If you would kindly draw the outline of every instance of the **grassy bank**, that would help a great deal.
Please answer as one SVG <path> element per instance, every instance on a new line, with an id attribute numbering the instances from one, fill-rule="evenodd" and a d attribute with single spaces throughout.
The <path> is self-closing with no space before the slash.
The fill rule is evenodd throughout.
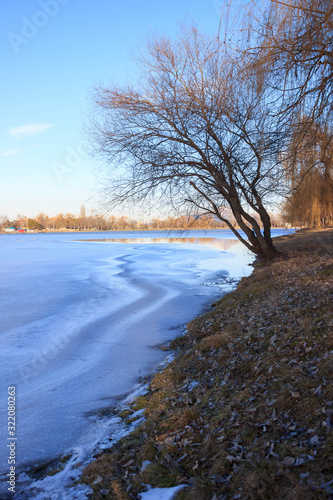
<path id="1" fill-rule="evenodd" d="M 333 492 L 333 386 L 332 382 L 333 352 L 332 286 L 333 282 L 333 230 L 321 231 L 304 231 L 277 239 L 277 246 L 284 256 L 270 263 L 257 263 L 252 276 L 242 279 L 236 290 L 217 302 L 210 312 L 190 322 L 187 336 L 176 339 L 170 347 L 177 351 L 177 358 L 152 380 L 148 394 L 138 399 L 131 409 L 122 416 L 130 422 L 132 412 L 144 407 L 146 420 L 136 431 L 97 457 L 84 471 L 83 480 L 94 488 L 93 498 L 133 499 L 145 490 L 144 483 L 159 488 L 187 484 L 176 498 L 197 500 L 238 499 L 307 499 L 332 498 Z"/>

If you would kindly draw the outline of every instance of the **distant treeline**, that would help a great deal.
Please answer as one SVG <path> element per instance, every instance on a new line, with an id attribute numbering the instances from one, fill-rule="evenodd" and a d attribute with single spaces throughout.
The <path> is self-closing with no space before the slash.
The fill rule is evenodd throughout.
<path id="1" fill-rule="evenodd" d="M 208 215 L 197 218 L 185 215 L 177 217 L 168 217 L 164 219 L 154 218 L 148 222 L 144 222 L 124 216 L 118 217 L 112 215 L 106 216 L 95 214 L 87 215 L 84 207 L 82 205 L 80 215 L 76 216 L 70 213 L 65 214 L 61 213 L 54 217 L 50 217 L 44 213 L 39 213 L 33 219 L 19 214 L 13 221 L 5 216 L 0 216 L 0 230 L 3 231 L 8 228 L 35 230 L 60 230 L 87 231 L 96 230 L 100 231 L 109 230 L 148 230 L 189 229 L 212 229 L 227 228 L 226 224 L 216 218 Z M 273 217 L 273 226 L 280 226 L 284 224 L 280 217 Z"/>

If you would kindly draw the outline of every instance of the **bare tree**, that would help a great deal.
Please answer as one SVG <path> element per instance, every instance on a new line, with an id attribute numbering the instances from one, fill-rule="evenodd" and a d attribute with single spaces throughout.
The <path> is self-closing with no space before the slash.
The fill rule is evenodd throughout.
<path id="1" fill-rule="evenodd" d="M 24 215 L 20 214 L 18 214 L 14 222 L 17 227 L 26 228 L 28 227 L 28 217 Z"/>
<path id="2" fill-rule="evenodd" d="M 35 220 L 39 223 L 45 228 L 48 222 L 48 217 L 45 213 L 41 212 L 37 215 L 36 214 Z"/>
<path id="3" fill-rule="evenodd" d="M 138 86 L 98 88 L 95 97 L 97 114 L 94 119 L 92 132 L 96 142 L 96 150 L 107 163 L 106 185 L 103 194 L 108 207 L 127 201 L 147 200 L 152 194 L 159 196 L 164 204 L 167 200 L 174 206 L 192 206 L 197 213 L 214 215 L 228 226 L 246 247 L 262 258 L 272 258 L 278 255 L 271 238 L 271 224 L 266 205 L 279 188 L 282 178 L 280 159 L 285 132 L 272 113 L 264 74 L 247 74 L 239 61 L 230 59 L 219 40 L 206 38 L 194 28 L 188 30 L 184 28 L 178 40 L 173 43 L 167 38 L 155 39 L 148 43 L 147 52 L 140 59 L 142 78 Z M 234 225 L 228 216 L 230 209 L 235 221 Z"/>
<path id="4" fill-rule="evenodd" d="M 302 119 L 299 129 L 295 131 L 290 144 L 292 150 L 289 159 L 289 164 L 286 170 L 290 180 L 291 189 L 285 204 L 285 216 L 287 221 L 300 225 L 313 225 L 317 226 L 333 224 L 333 160 L 332 131 L 327 124 L 322 127 L 311 120 L 309 125 L 308 120 Z"/>
<path id="5" fill-rule="evenodd" d="M 250 20 L 246 30 L 245 44 L 242 48 L 247 60 L 247 71 L 251 71 L 255 74 L 262 72 L 268 75 L 267 82 L 276 97 L 276 112 L 291 123 L 288 153 L 284 152 L 285 158 L 286 175 L 290 182 L 291 190 L 288 194 L 285 207 L 287 219 L 298 223 L 317 224 L 331 221 L 332 202 L 333 98 L 333 5 L 331 0 L 269 0 L 265 2 L 254 0 L 245 7 Z"/>
<path id="6" fill-rule="evenodd" d="M 86 209 L 84 204 L 82 204 L 80 208 L 79 222 L 80 228 L 81 229 L 86 229 L 87 222 Z"/>
<path id="7" fill-rule="evenodd" d="M 9 227 L 10 223 L 9 218 L 5 215 L 0 215 L 0 231 L 3 231 L 5 227 Z"/>
<path id="8" fill-rule="evenodd" d="M 283 94 L 284 104 L 284 111 L 292 111 L 301 112 L 323 123 L 333 113 L 333 4 L 331 0 L 269 0 L 264 3 L 257 0 L 248 3 L 247 13 L 250 13 L 250 22 L 246 31 L 250 38 L 246 40 L 245 52 L 251 53 L 256 70 L 261 65 L 270 71 L 273 85 L 277 91 Z"/>

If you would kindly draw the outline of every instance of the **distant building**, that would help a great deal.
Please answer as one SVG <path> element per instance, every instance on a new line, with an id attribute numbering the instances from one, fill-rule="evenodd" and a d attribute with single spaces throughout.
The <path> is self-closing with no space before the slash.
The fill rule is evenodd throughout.
<path id="1" fill-rule="evenodd" d="M 8 232 L 16 232 L 16 228 L 14 227 L 8 227 L 3 229 L 5 230 L 3 231 Z"/>

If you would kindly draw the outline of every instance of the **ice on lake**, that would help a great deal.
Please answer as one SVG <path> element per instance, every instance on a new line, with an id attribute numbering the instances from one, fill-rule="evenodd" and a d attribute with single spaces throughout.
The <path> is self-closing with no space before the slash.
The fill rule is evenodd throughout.
<path id="1" fill-rule="evenodd" d="M 22 470 L 65 453 L 74 448 L 84 450 L 101 439 L 107 430 L 98 417 L 103 410 L 113 406 L 131 392 L 140 378 L 148 374 L 162 362 L 167 353 L 155 347 L 180 335 L 184 324 L 200 313 L 242 276 L 250 274 L 252 257 L 228 230 L 212 231 L 190 231 L 189 236 L 176 232 L 133 232 L 0 235 L 0 251 L 2 263 L 0 271 L 0 318 L 1 364 L 0 422 L 7 422 L 7 386 L 15 386 L 17 397 L 17 445 L 16 466 Z M 3 480 L 8 471 L 7 428 L 2 424 L 0 428 L 0 473 Z"/>

